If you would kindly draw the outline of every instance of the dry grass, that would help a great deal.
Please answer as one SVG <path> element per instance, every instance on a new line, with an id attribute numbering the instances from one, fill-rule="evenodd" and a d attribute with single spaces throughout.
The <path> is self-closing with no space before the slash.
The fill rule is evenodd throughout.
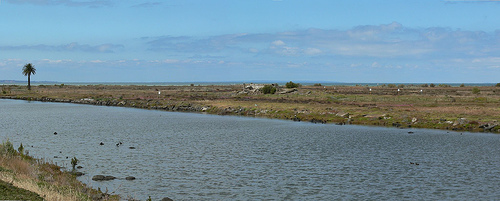
<path id="1" fill-rule="evenodd" d="M 78 181 L 75 176 L 67 172 L 62 172 L 58 166 L 38 160 L 26 155 L 13 151 L 12 144 L 8 141 L 0 145 L 0 180 L 11 184 L 16 187 L 28 190 L 37 194 L 45 200 L 54 201 L 70 201 L 91 200 L 95 199 L 102 200 L 119 200 L 119 197 L 115 196 L 104 195 L 100 192 L 89 188 L 84 184 Z"/>

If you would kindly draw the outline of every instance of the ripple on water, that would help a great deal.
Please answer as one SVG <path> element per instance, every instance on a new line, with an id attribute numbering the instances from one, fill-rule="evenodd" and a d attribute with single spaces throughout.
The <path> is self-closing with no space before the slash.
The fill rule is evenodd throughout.
<path id="1" fill-rule="evenodd" d="M 485 134 L 458 134 L 429 130 L 417 130 L 411 135 L 399 129 L 394 129 L 354 126 L 323 125 L 264 119 L 218 116 L 95 106 L 0 100 L 0 120 L 1 136 L 4 140 L 8 138 L 17 146 L 22 142 L 32 154 L 69 167 L 70 161 L 64 157 L 78 157 L 86 174 L 80 180 L 92 186 L 141 199 L 170 197 L 176 200 L 329 200 L 333 199 L 362 200 L 369 199 L 382 200 L 393 199 L 402 200 L 419 199 L 440 200 L 447 199 L 466 200 L 499 198 L 500 194 L 497 190 L 500 182 L 500 136 Z M 96 174 L 114 175 L 120 179 L 107 182 L 96 182 L 89 179 Z M 124 180 L 128 175 L 138 178 L 133 181 Z M 123 142 L 122 146 L 116 147 L 117 142 Z M 24 122 L 31 122 L 29 127 Z M 52 135 L 55 130 L 59 135 Z"/>

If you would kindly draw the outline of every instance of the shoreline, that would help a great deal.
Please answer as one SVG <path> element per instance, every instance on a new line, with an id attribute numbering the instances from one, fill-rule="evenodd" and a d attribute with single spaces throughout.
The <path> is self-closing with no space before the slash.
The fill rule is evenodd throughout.
<path id="1" fill-rule="evenodd" d="M 257 117 L 319 123 L 349 124 L 406 128 L 419 128 L 476 132 L 500 133 L 500 108 L 496 105 L 500 104 L 500 87 L 485 86 L 481 87 L 434 87 L 408 86 L 401 88 L 357 86 L 305 86 L 291 90 L 283 87 L 279 89 L 277 94 L 263 94 L 257 90 L 250 90 L 240 85 L 206 86 L 121 86 L 114 85 L 72 86 L 59 85 L 47 86 L 34 86 L 32 91 L 25 90 L 25 86 L 11 85 L 9 91 L 0 95 L 1 99 L 13 99 L 48 102 L 54 102 L 126 107 L 157 110 Z M 472 93 L 475 89 L 480 90 L 479 94 Z"/>
<path id="2" fill-rule="evenodd" d="M 7 140 L 0 144 L 0 199 L 13 200 L 72 200 L 76 201 L 83 200 L 120 200 L 119 195 L 112 195 L 92 188 L 77 180 L 76 171 L 61 171 L 61 167 L 45 161 L 45 160 L 34 158 L 27 153 L 21 145 L 17 150 L 13 147 L 12 143 Z"/>

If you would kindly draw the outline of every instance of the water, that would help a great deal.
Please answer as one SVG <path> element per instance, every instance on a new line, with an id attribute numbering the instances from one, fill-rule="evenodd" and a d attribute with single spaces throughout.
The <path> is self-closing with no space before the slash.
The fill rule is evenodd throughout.
<path id="1" fill-rule="evenodd" d="M 408 134 L 407 130 L 373 127 L 324 125 L 277 120 L 144 110 L 137 109 L 70 104 L 31 102 L 15 100 L 0 100 L 0 140 L 10 139 L 16 149 L 21 142 L 31 154 L 70 168 L 70 159 L 77 156 L 86 174 L 79 179 L 95 188 L 107 189 L 120 195 L 143 200 L 150 196 L 155 200 L 167 197 L 177 200 L 395 200 L 490 200 L 500 198 L 500 154 L 500 136 L 491 134 L 463 133 L 429 130 L 413 130 L 415 134 Z M 116 176 L 117 180 L 100 182 L 92 181 L 91 177 L 97 174 Z M 138 178 L 132 181 L 124 180 L 128 175 Z M 122 146 L 116 147 L 117 142 L 123 142 Z"/>

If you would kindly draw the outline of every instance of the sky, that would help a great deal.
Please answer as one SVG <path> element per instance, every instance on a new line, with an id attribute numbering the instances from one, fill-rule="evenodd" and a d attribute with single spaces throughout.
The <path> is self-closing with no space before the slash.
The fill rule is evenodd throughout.
<path id="1" fill-rule="evenodd" d="M 0 0 L 0 80 L 27 80 L 22 74 L 22 66 L 31 62 L 37 70 L 31 81 L 84 82 L 223 82 L 268 81 L 374 83 L 500 83 L 500 0 L 277 0 L 61 0 Z"/>

